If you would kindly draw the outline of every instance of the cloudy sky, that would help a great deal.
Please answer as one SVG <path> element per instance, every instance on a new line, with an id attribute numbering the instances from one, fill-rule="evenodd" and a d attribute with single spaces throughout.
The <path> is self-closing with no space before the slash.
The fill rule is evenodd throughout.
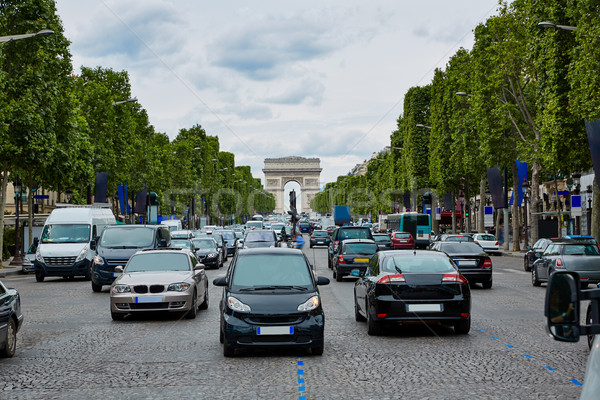
<path id="1" fill-rule="evenodd" d="M 128 71 L 132 85 L 132 93 L 148 112 L 152 125 L 174 139 L 179 129 L 201 124 L 208 134 L 220 137 L 221 150 L 235 153 L 236 165 L 251 165 L 254 176 L 263 178 L 264 158 L 295 155 L 321 158 L 323 184 L 333 180 L 387 145 L 401 113 L 404 93 L 411 87 L 430 83 L 434 68 L 443 67 L 459 47 L 472 48 L 474 27 L 496 12 L 497 0 L 340 0 L 295 2 L 276 0 L 224 0 L 216 2 L 188 0 L 56 0 L 58 11 L 71 44 L 75 74 L 84 66 L 98 66 Z"/>

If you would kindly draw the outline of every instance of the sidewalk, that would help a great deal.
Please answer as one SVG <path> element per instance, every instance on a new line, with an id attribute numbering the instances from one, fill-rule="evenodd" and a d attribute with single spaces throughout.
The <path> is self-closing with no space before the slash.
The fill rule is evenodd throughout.
<path id="1" fill-rule="evenodd" d="M 2 268 L 0 268 L 0 278 L 3 278 L 9 275 L 17 274 L 21 272 L 21 266 L 11 266 L 9 265 L 12 260 L 12 257 L 7 260 L 2 261 Z"/>

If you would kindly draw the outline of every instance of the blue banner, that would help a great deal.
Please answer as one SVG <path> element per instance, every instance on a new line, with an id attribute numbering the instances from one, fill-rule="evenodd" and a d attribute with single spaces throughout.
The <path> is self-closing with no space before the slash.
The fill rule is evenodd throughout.
<path id="1" fill-rule="evenodd" d="M 118 186 L 118 197 L 120 209 L 121 214 L 125 214 L 125 200 L 123 191 L 123 187 L 120 183 Z"/>

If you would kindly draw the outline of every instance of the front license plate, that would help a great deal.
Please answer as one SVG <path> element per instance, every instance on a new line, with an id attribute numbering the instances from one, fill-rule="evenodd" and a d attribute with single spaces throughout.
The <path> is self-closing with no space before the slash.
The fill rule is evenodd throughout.
<path id="1" fill-rule="evenodd" d="M 121 274 L 122 273 L 112 273 L 112 277 L 119 277 Z"/>
<path id="2" fill-rule="evenodd" d="M 409 304 L 407 307 L 408 312 L 441 312 L 441 304 Z"/>
<path id="3" fill-rule="evenodd" d="M 273 326 L 269 327 L 257 327 L 257 335 L 293 335 L 294 331 L 293 326 Z"/>
<path id="4" fill-rule="evenodd" d="M 135 300 L 136 303 L 153 303 L 162 302 L 162 297 L 160 296 L 146 296 L 142 297 L 136 297 Z"/>
<path id="5" fill-rule="evenodd" d="M 367 258 L 356 258 L 355 257 L 354 262 L 360 262 L 362 263 L 369 262 L 369 259 Z"/>

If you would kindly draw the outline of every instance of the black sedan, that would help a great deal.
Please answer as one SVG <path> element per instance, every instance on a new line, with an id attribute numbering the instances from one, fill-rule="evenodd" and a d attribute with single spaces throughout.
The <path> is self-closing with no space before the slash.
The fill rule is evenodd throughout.
<path id="1" fill-rule="evenodd" d="M 223 266 L 223 261 L 221 252 L 216 242 L 213 238 L 193 238 L 192 241 L 195 250 L 195 254 L 199 262 L 203 264 L 208 268 L 219 268 Z"/>
<path id="2" fill-rule="evenodd" d="M 381 250 L 393 250 L 393 245 L 391 237 L 387 234 L 384 233 L 380 234 L 373 234 L 373 239 L 377 245 L 380 251 Z"/>
<path id="3" fill-rule="evenodd" d="M 329 246 L 331 239 L 329 233 L 325 230 L 315 230 L 311 233 L 310 238 L 310 248 L 314 247 L 315 246 Z"/>
<path id="4" fill-rule="evenodd" d="M 340 244 L 337 250 L 334 254 L 333 271 L 333 277 L 336 281 L 341 282 L 344 276 L 350 275 L 352 270 L 357 270 L 364 272 L 367 268 L 367 266 L 373 256 L 378 250 L 378 248 L 374 241 L 369 239 L 347 239 Z"/>
<path id="5" fill-rule="evenodd" d="M 16 351 L 17 333 L 22 325 L 23 317 L 21 309 L 20 296 L 17 290 L 8 288 L 0 281 L 0 357 L 13 357 Z"/>
<path id="6" fill-rule="evenodd" d="M 300 250 L 284 248 L 256 248 L 240 250 L 230 265 L 227 275 L 213 280 L 214 286 L 224 286 L 222 299 L 220 303 L 220 340 L 223 345 L 224 356 L 231 357 L 235 355 L 236 349 L 248 349 L 260 347 L 290 347 L 311 349 L 313 355 L 322 355 L 324 348 L 324 314 L 317 285 L 327 285 L 330 279 L 314 276 L 309 262 Z"/>
<path id="7" fill-rule="evenodd" d="M 491 289 L 493 280 L 492 277 L 492 262 L 489 256 L 480 245 L 474 242 L 455 242 L 451 241 L 447 242 L 442 241 L 434 243 L 431 247 L 432 249 L 442 251 L 448 254 L 454 261 L 463 275 L 472 283 L 480 282 L 485 289 Z"/>
<path id="8" fill-rule="evenodd" d="M 532 270 L 532 286 L 540 286 L 542 282 L 546 282 L 551 274 L 555 271 L 567 270 L 577 272 L 580 278 L 582 287 L 586 287 L 590 283 L 596 283 L 600 282 L 600 251 L 597 245 L 585 242 L 571 241 L 567 239 L 563 241 L 551 243 L 540 257 L 533 265 Z"/>
<path id="9" fill-rule="evenodd" d="M 465 334 L 469 332 L 471 324 L 471 295 L 468 281 L 460 272 L 452 260 L 442 252 L 427 250 L 408 251 L 407 250 L 378 252 L 373 258 L 364 274 L 356 270 L 352 274 L 360 276 L 354 286 L 355 317 L 357 321 L 367 321 L 368 335 L 377 335 L 381 333 L 382 325 L 387 322 L 429 322 L 434 321 L 453 326 L 456 333 Z"/>

